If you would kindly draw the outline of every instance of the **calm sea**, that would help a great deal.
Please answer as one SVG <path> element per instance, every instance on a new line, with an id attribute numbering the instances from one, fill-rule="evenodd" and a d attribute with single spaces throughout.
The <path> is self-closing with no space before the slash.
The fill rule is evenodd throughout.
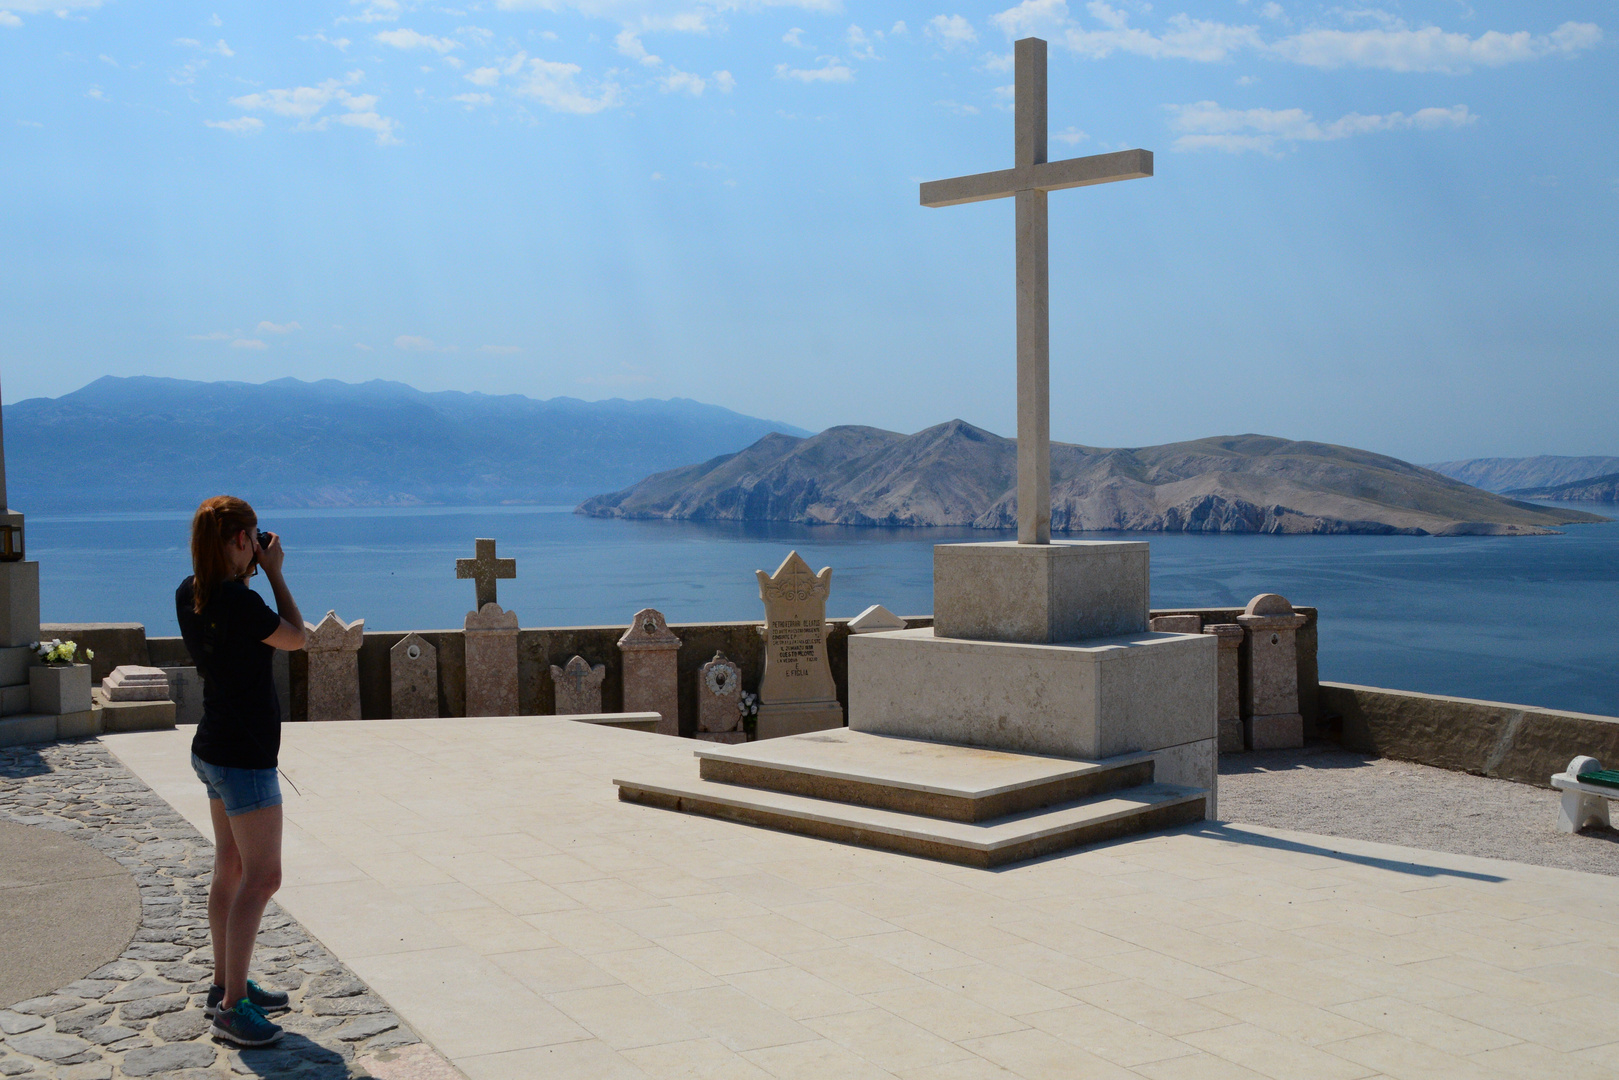
<path id="1" fill-rule="evenodd" d="M 1568 527 L 1563 535 L 1533 538 L 1090 534 L 1085 537 L 1150 540 L 1154 607 L 1240 605 L 1259 592 L 1272 591 L 1320 609 L 1320 670 L 1327 679 L 1619 715 L 1619 523 Z M 568 506 L 278 511 L 264 514 L 263 527 L 283 533 L 288 552 L 287 577 L 306 617 L 315 622 L 330 608 L 375 630 L 458 628 L 473 599 L 473 583 L 455 579 L 454 560 L 472 555 L 474 537 L 497 537 L 500 556 L 516 558 L 518 577 L 498 584 L 501 605 L 516 610 L 524 626 L 622 624 L 640 607 L 657 607 L 673 622 L 760 618 L 755 569 L 772 570 L 795 548 L 815 567 L 834 567 L 829 615 L 849 616 L 876 602 L 904 615 L 931 612 L 931 547 L 939 542 L 1001 538 L 999 534 L 967 529 L 892 529 L 617 521 L 577 517 Z M 43 617 L 47 621 L 139 621 L 154 635 L 175 635 L 173 589 L 188 572 L 187 513 L 28 517 L 28 556 L 40 561 Z"/>

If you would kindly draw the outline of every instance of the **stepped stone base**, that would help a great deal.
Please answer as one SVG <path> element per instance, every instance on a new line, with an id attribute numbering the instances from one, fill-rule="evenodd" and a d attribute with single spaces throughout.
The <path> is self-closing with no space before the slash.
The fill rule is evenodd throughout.
<path id="1" fill-rule="evenodd" d="M 1209 792 L 1203 788 L 1152 782 L 1153 757 L 1135 754 L 1104 761 L 1068 760 L 868 734 L 844 729 L 735 746 L 698 747 L 699 775 L 677 768 L 641 778 L 615 780 L 621 800 L 972 866 L 986 868 L 1204 819 Z"/>
<path id="2" fill-rule="evenodd" d="M 0 747 L 23 745 L 94 736 L 101 733 L 101 709 L 94 709 L 51 715 L 27 713 L 0 718 Z"/>
<path id="3" fill-rule="evenodd" d="M 177 717 L 176 703 L 168 700 L 146 701 L 108 701 L 103 688 L 97 687 L 92 689 L 92 697 L 101 717 L 101 730 L 107 732 L 147 731 L 152 730 L 171 730 L 176 727 Z"/>
<path id="4" fill-rule="evenodd" d="M 825 702 L 761 704 L 756 715 L 755 739 L 766 740 L 843 727 L 845 722 L 842 706 L 836 701 Z"/>

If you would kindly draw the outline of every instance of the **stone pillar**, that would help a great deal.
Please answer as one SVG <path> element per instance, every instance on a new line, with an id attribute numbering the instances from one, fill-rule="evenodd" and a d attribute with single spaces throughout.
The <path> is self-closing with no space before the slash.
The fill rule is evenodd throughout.
<path id="1" fill-rule="evenodd" d="M 1295 639 L 1297 631 L 1308 619 L 1295 613 L 1286 598 L 1276 594 L 1262 594 L 1253 598 L 1237 621 L 1247 633 L 1247 654 L 1242 687 L 1242 709 L 1246 746 L 1254 750 L 1302 747 L 1303 743 L 1303 720 L 1300 712 Z"/>
<path id="2" fill-rule="evenodd" d="M 518 691 L 517 637 L 519 626 L 515 612 L 502 610 L 496 602 L 483 603 L 478 611 L 468 613 L 464 622 L 466 709 L 467 717 L 514 716 L 519 714 Z"/>
<path id="3" fill-rule="evenodd" d="M 0 716 L 31 713 L 29 669 L 35 659 L 30 645 L 40 639 L 39 596 L 39 567 L 37 562 L 12 561 L 0 563 Z"/>
<path id="4" fill-rule="evenodd" d="M 630 626 L 618 640 L 623 666 L 623 712 L 658 712 L 660 717 L 656 733 L 679 736 L 678 687 L 678 650 L 683 642 L 669 630 L 662 612 L 647 607 L 636 613 Z"/>
<path id="5" fill-rule="evenodd" d="M 436 647 L 413 631 L 390 648 L 390 716 L 396 719 L 435 718 L 439 717 Z"/>
<path id="6" fill-rule="evenodd" d="M 1246 746 L 1241 710 L 1241 691 L 1239 658 L 1245 631 L 1239 623 L 1221 623 L 1205 626 L 1201 632 L 1217 636 L 1219 643 L 1217 666 L 1218 703 L 1217 710 L 1218 734 L 1218 749 L 1220 753 L 1242 752 Z"/>
<path id="7" fill-rule="evenodd" d="M 360 720 L 361 714 L 357 658 L 363 640 L 364 619 L 346 624 L 330 610 L 318 625 L 305 624 L 308 661 L 308 721 Z"/>
<path id="8" fill-rule="evenodd" d="M 605 665 L 590 665 L 582 656 L 574 655 L 565 667 L 549 666 L 555 686 L 555 715 L 594 715 L 602 713 L 601 687 L 605 677 Z"/>
<path id="9" fill-rule="evenodd" d="M 715 657 L 701 668 L 698 686 L 698 730 L 695 736 L 700 740 L 725 743 L 741 743 L 747 740 L 744 721 L 739 708 L 742 694 L 741 675 L 739 667 L 720 652 L 716 652 Z"/>

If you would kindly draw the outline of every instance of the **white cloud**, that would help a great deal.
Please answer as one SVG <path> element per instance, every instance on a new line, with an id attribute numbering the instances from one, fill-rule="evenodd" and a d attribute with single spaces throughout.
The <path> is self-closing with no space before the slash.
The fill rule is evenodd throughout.
<path id="1" fill-rule="evenodd" d="M 895 22 L 889 31 L 890 35 L 899 36 L 907 34 L 908 32 L 907 24 L 902 20 Z"/>
<path id="2" fill-rule="evenodd" d="M 7 0 L 5 5 L 6 11 L 0 13 L 0 25 L 13 26 L 21 26 L 21 21 L 14 13 L 31 14 L 54 14 L 60 17 L 71 11 L 94 9 L 101 6 L 101 0 L 41 0 Z"/>
<path id="3" fill-rule="evenodd" d="M 451 352 L 456 351 L 456 346 L 442 346 L 430 339 L 425 337 L 408 335 L 398 335 L 394 341 L 394 346 L 400 350 L 414 352 Z"/>
<path id="4" fill-rule="evenodd" d="M 354 348 L 361 351 L 369 352 L 374 351 L 373 346 L 365 343 L 355 343 Z"/>
<path id="5" fill-rule="evenodd" d="M 1174 150 L 1216 149 L 1234 153 L 1251 150 L 1275 155 L 1288 144 L 1307 141 L 1331 141 L 1369 133 L 1417 129 L 1461 128 L 1472 125 L 1478 118 L 1464 105 L 1425 108 L 1409 115 L 1398 112 L 1382 115 L 1348 114 L 1330 123 L 1320 123 L 1302 109 L 1224 109 L 1211 100 L 1189 105 L 1170 105 L 1171 129 L 1181 133 L 1173 145 Z"/>
<path id="6" fill-rule="evenodd" d="M 486 93 L 471 92 L 452 96 L 450 100 L 462 103 L 469 109 L 481 106 L 487 106 L 493 103 L 493 97 Z"/>
<path id="7" fill-rule="evenodd" d="M 352 42 L 350 39 L 342 37 L 334 38 L 328 38 L 322 32 L 318 32 L 307 38 L 300 38 L 300 40 L 313 40 L 328 44 L 336 48 L 340 51 L 345 51 Z"/>
<path id="8" fill-rule="evenodd" d="M 111 100 L 104 92 L 99 85 L 93 85 L 86 91 L 85 96 L 92 99 L 102 101 L 109 101 Z"/>
<path id="9" fill-rule="evenodd" d="M 591 114 L 622 104 L 621 89 L 616 83 L 609 82 L 586 89 L 579 86 L 577 79 L 582 70 L 578 65 L 537 59 L 528 59 L 517 69 L 514 93 L 537 101 L 552 111 L 577 114 Z"/>
<path id="10" fill-rule="evenodd" d="M 23 24 L 21 19 L 9 11 L 0 10 L 0 26 L 12 28 L 19 27 Z"/>
<path id="11" fill-rule="evenodd" d="M 706 80 L 696 74 L 684 72 L 671 68 L 668 74 L 660 77 L 658 81 L 661 89 L 664 93 L 683 92 L 689 93 L 693 96 L 701 96 L 706 87 Z"/>
<path id="12" fill-rule="evenodd" d="M 870 60 L 875 60 L 879 59 L 874 50 L 877 42 L 881 41 L 884 35 L 880 30 L 869 34 L 857 25 L 851 25 L 846 32 L 845 41 L 852 55 L 857 59 Z"/>
<path id="13" fill-rule="evenodd" d="M 213 332 L 206 334 L 197 334 L 189 335 L 191 340 L 204 341 L 228 340 L 237 335 L 223 332 Z"/>
<path id="14" fill-rule="evenodd" d="M 493 40 L 494 34 L 491 30 L 473 25 L 459 26 L 455 32 L 475 41 L 481 45 L 487 45 Z M 556 35 L 552 34 L 553 40 Z"/>
<path id="15" fill-rule="evenodd" d="M 397 0 L 351 0 L 351 4 L 358 6 L 364 5 L 358 15 L 340 17 L 337 22 L 373 22 L 397 20 L 402 12 L 402 4 Z"/>
<path id="16" fill-rule="evenodd" d="M 1158 59 L 1183 59 L 1198 62 L 1225 62 L 1242 51 L 1315 68 L 1363 67 L 1403 72 L 1461 73 L 1477 66 L 1499 66 L 1556 55 L 1574 55 L 1598 46 L 1604 33 L 1596 24 L 1566 22 L 1548 34 L 1490 31 L 1474 36 L 1429 26 L 1413 28 L 1395 14 L 1373 8 L 1331 10 L 1343 27 L 1321 26 L 1268 40 L 1258 26 L 1230 24 L 1178 14 L 1168 17 L 1156 31 L 1132 25 L 1129 12 L 1104 0 L 1088 0 L 1085 8 L 1093 25 L 1083 25 L 1071 17 L 1065 0 L 1027 0 L 991 18 L 1009 38 L 1039 33 L 1085 58 L 1099 59 L 1118 53 Z M 1257 10 L 1261 17 L 1283 23 L 1289 21 L 1279 3 L 1267 2 Z M 1150 4 L 1130 4 L 1143 13 L 1152 11 Z"/>
<path id="17" fill-rule="evenodd" d="M 1066 143 L 1071 147 L 1088 138 L 1088 134 L 1071 126 L 1064 131 L 1059 133 L 1054 133 L 1051 137 L 1056 140 Z"/>
<path id="18" fill-rule="evenodd" d="M 1358 30 L 1307 30 L 1275 42 L 1269 49 L 1272 55 L 1306 66 L 1321 68 L 1357 67 L 1380 68 L 1394 71 L 1460 73 L 1477 66 L 1494 67 L 1556 55 L 1572 55 L 1593 48 L 1603 40 L 1603 31 L 1594 24 L 1565 22 L 1549 35 L 1534 35 L 1527 31 L 1508 33 L 1489 31 L 1475 37 L 1431 27 L 1412 29 L 1402 25 Z"/>
<path id="19" fill-rule="evenodd" d="M 801 28 L 795 27 L 785 33 L 781 40 L 785 43 L 795 47 L 804 48 L 810 47 L 803 41 L 802 36 L 804 32 Z"/>
<path id="20" fill-rule="evenodd" d="M 459 43 L 451 39 L 420 33 L 411 29 L 401 28 L 380 32 L 374 35 L 374 40 L 401 50 L 425 48 L 443 55 L 458 47 Z"/>
<path id="21" fill-rule="evenodd" d="M 713 82 L 717 89 L 724 93 L 729 93 L 735 88 L 736 80 L 728 70 L 718 70 L 712 73 Z"/>
<path id="22" fill-rule="evenodd" d="M 636 32 L 630 29 L 624 29 L 615 37 L 615 46 L 621 54 L 636 60 L 645 65 L 654 66 L 661 64 L 661 58 L 647 51 Z"/>
<path id="23" fill-rule="evenodd" d="M 286 334 L 294 332 L 302 329 L 299 323 L 295 321 L 284 324 L 278 324 L 267 321 L 261 321 L 256 328 L 257 333 Z"/>
<path id="24" fill-rule="evenodd" d="M 263 128 L 263 122 L 255 117 L 242 116 L 231 120 L 222 121 L 204 120 L 205 126 L 240 135 L 247 135 L 256 133 Z"/>
<path id="25" fill-rule="evenodd" d="M 808 69 L 794 69 L 785 64 L 776 64 L 775 73 L 778 78 L 797 80 L 806 84 L 818 82 L 850 82 L 854 80 L 854 71 L 834 58 L 823 58 L 823 67 Z"/>
<path id="26" fill-rule="evenodd" d="M 263 341 L 258 339 L 249 339 L 239 338 L 232 341 L 230 346 L 231 348 L 252 350 L 264 350 L 268 348 L 267 344 Z"/>
<path id="27" fill-rule="evenodd" d="M 482 345 L 479 351 L 484 353 L 502 355 L 507 355 L 519 353 L 522 351 L 521 347 L 508 345 Z"/>
<path id="28" fill-rule="evenodd" d="M 474 70 L 464 76 L 467 80 L 477 86 L 490 87 L 495 86 L 500 77 L 500 70 L 495 67 L 481 67 Z"/>
<path id="29" fill-rule="evenodd" d="M 394 135 L 397 122 L 376 112 L 377 95 L 351 93 L 346 87 L 356 83 L 363 77 L 360 71 L 352 71 L 342 79 L 330 79 L 316 86 L 277 89 L 231 98 L 231 104 L 248 111 L 262 111 L 298 121 L 300 127 L 323 131 L 334 118 L 340 124 L 374 132 L 378 145 L 392 145 L 400 142 Z M 319 116 L 328 104 L 336 104 L 346 111 Z"/>
<path id="30" fill-rule="evenodd" d="M 959 115 L 976 115 L 981 112 L 977 107 L 969 104 L 964 104 L 949 100 L 940 100 L 935 104 Z"/>
<path id="31" fill-rule="evenodd" d="M 928 37 L 940 43 L 946 49 L 960 48 L 977 41 L 977 32 L 968 20 L 960 15 L 940 15 L 935 16 L 925 24 L 924 31 Z"/>

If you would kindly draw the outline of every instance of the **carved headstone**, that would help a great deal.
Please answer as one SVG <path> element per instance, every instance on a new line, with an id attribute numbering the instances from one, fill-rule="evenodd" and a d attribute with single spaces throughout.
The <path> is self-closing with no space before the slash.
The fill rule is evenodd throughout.
<path id="1" fill-rule="evenodd" d="M 739 667 L 720 652 L 716 652 L 715 656 L 700 669 L 698 688 L 698 730 L 695 736 L 701 740 L 728 743 L 739 743 L 747 741 L 739 706 L 742 696 L 741 673 Z"/>
<path id="2" fill-rule="evenodd" d="M 1219 623 L 1205 626 L 1202 632 L 1218 636 L 1219 648 L 1217 656 L 1217 691 L 1218 753 L 1242 752 L 1246 746 L 1241 711 L 1239 655 L 1245 632 L 1242 626 L 1236 623 Z"/>
<path id="3" fill-rule="evenodd" d="M 602 713 L 602 686 L 605 676 L 605 665 L 590 665 L 582 656 L 574 655 L 564 667 L 550 665 L 550 671 L 555 687 L 555 715 L 588 715 Z"/>
<path id="4" fill-rule="evenodd" d="M 1251 749 L 1297 748 L 1303 746 L 1303 721 L 1300 715 L 1295 634 L 1308 618 L 1294 613 L 1291 603 L 1278 594 L 1262 594 L 1253 598 L 1237 621 L 1247 632 L 1246 662 L 1242 682 L 1242 709 L 1246 745 Z"/>
<path id="5" fill-rule="evenodd" d="M 844 716 L 828 661 L 825 613 L 832 572 L 830 566 L 815 574 L 794 550 L 771 576 L 756 570 L 765 612 L 765 664 L 759 692 L 760 705 L 756 725 L 756 738 L 765 739 L 843 726 Z"/>
<path id="6" fill-rule="evenodd" d="M 882 605 L 878 604 L 867 608 L 848 623 L 849 633 L 859 634 L 901 630 L 906 628 L 905 620 L 897 616 Z"/>
<path id="7" fill-rule="evenodd" d="M 413 631 L 390 648 L 391 716 L 396 719 L 438 718 L 439 714 L 438 693 L 438 671 L 436 647 Z"/>
<path id="8" fill-rule="evenodd" d="M 318 625 L 306 624 L 306 648 L 308 659 L 307 694 L 309 721 L 359 720 L 361 716 L 357 655 L 363 641 L 364 619 L 345 623 L 330 609 Z"/>
<path id="9" fill-rule="evenodd" d="M 518 681 L 517 648 L 518 618 L 514 612 L 503 610 L 492 601 L 482 605 L 478 611 L 468 613 L 464 622 L 465 656 L 466 716 L 518 716 Z"/>
<path id="10" fill-rule="evenodd" d="M 457 559 L 456 564 L 457 578 L 462 579 L 472 579 L 475 583 L 476 606 L 480 611 L 485 605 L 497 602 L 497 579 L 514 579 L 516 575 L 515 559 L 501 559 L 496 557 L 496 540 L 488 538 L 477 538 L 475 542 L 475 557 L 471 559 Z"/>
<path id="11" fill-rule="evenodd" d="M 674 736 L 679 736 L 678 691 L 678 653 L 682 640 L 670 631 L 661 612 L 647 607 L 636 613 L 630 626 L 618 641 L 623 667 L 623 712 L 656 712 L 660 714 L 657 733 Z"/>

